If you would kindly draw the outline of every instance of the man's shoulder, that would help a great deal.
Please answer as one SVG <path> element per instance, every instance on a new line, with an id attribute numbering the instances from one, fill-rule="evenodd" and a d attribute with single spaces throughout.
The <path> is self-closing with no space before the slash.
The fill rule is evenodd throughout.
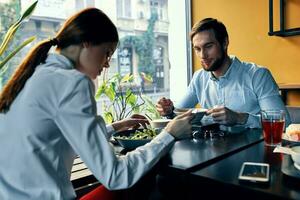
<path id="1" fill-rule="evenodd" d="M 265 73 L 267 72 L 268 74 L 269 70 L 265 66 L 254 63 L 255 62 L 242 61 L 235 57 L 234 60 L 235 64 L 243 71 L 248 74 L 252 74 L 253 75 L 259 73 Z"/>

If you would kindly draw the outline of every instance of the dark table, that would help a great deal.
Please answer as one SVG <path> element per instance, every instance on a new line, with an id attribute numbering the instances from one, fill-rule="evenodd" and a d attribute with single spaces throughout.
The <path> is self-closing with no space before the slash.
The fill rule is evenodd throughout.
<path id="1" fill-rule="evenodd" d="M 300 199 L 300 176 L 297 178 L 283 174 L 281 168 L 292 163 L 290 157 L 279 153 L 273 153 L 273 147 L 268 147 L 264 145 L 261 129 L 253 129 L 235 134 L 228 134 L 223 137 L 210 138 L 193 140 L 193 139 L 177 141 L 171 151 L 154 169 L 150 175 L 156 176 L 157 184 L 154 186 L 150 183 L 150 189 L 154 191 L 149 198 L 148 194 L 146 199 L 195 199 L 207 197 L 211 199 L 219 198 L 242 199 Z M 270 164 L 270 184 L 251 184 L 238 181 L 238 176 L 242 163 L 245 162 L 265 162 Z M 138 190 L 134 190 L 133 194 L 137 194 L 142 188 L 137 186 Z M 146 182 L 150 179 L 145 179 L 140 182 Z M 145 187 L 149 189 L 149 184 L 144 184 L 148 187 Z"/>
<path id="2" fill-rule="evenodd" d="M 248 129 L 240 133 L 228 133 L 223 137 L 217 137 L 212 139 L 208 138 L 195 140 L 192 139 L 179 141 L 175 143 L 173 148 L 164 161 L 161 166 L 157 180 L 158 199 L 185 199 L 191 197 L 188 199 L 195 199 L 194 195 L 198 195 L 187 186 L 191 183 L 187 177 L 193 172 L 219 162 L 227 157 L 235 154 L 263 141 L 262 130 L 260 129 Z M 195 188 L 196 193 L 202 189 L 200 188 Z M 195 180 L 194 185 L 199 185 L 201 184 L 196 181 Z"/>
<path id="3" fill-rule="evenodd" d="M 188 192 L 189 196 L 191 197 L 195 195 L 195 191 L 203 190 L 203 193 L 207 193 L 212 198 L 221 196 L 225 198 L 238 199 L 300 199 L 300 176 L 297 178 L 282 173 L 281 168 L 286 166 L 292 164 L 290 156 L 279 153 L 273 153 L 273 147 L 265 146 L 263 141 L 262 141 L 215 163 L 204 168 L 190 173 L 187 178 Z M 239 172 L 243 162 L 264 162 L 270 164 L 270 183 L 264 184 L 241 182 L 238 179 Z"/>
<path id="4" fill-rule="evenodd" d="M 263 140 L 261 129 L 247 129 L 241 133 L 227 134 L 223 137 L 217 137 L 212 139 L 208 138 L 204 139 L 196 139 L 184 140 L 176 142 L 174 146 L 168 156 L 168 168 L 187 171 L 193 171 L 208 165 L 222 159 L 227 156 L 235 153 L 250 146 Z"/>

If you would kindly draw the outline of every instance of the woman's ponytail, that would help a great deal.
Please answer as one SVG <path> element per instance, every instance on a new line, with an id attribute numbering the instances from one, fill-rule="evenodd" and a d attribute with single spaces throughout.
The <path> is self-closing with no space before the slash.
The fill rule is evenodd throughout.
<path id="1" fill-rule="evenodd" d="M 12 103 L 24 86 L 27 80 L 31 77 L 34 72 L 36 67 L 41 63 L 44 63 L 47 57 L 49 51 L 51 47 L 57 45 L 58 41 L 55 37 L 55 39 L 46 40 L 41 42 L 30 51 L 25 58 L 21 64 L 19 65 L 6 85 L 5 85 L 0 94 L 0 113 L 4 113 L 8 111 Z"/>

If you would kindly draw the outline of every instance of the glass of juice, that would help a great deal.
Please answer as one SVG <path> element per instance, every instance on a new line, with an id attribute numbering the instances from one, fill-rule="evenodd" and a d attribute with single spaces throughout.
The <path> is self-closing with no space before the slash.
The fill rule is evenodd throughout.
<path id="1" fill-rule="evenodd" d="M 285 124 L 285 111 L 283 110 L 264 110 L 262 111 L 261 112 L 261 118 L 263 133 L 264 137 L 265 145 L 270 146 L 276 146 L 281 145 L 282 139 L 282 135 L 284 130 Z"/>

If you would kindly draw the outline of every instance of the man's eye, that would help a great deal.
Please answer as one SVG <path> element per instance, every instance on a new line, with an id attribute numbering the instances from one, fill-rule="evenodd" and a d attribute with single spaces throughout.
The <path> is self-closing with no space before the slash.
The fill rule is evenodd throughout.
<path id="1" fill-rule="evenodd" d="M 212 44 L 208 44 L 210 45 L 206 45 L 205 48 L 210 48 L 214 45 Z"/>
<path id="2" fill-rule="evenodd" d="M 195 48 L 193 49 L 197 52 L 201 51 L 201 49 L 199 48 Z"/>

